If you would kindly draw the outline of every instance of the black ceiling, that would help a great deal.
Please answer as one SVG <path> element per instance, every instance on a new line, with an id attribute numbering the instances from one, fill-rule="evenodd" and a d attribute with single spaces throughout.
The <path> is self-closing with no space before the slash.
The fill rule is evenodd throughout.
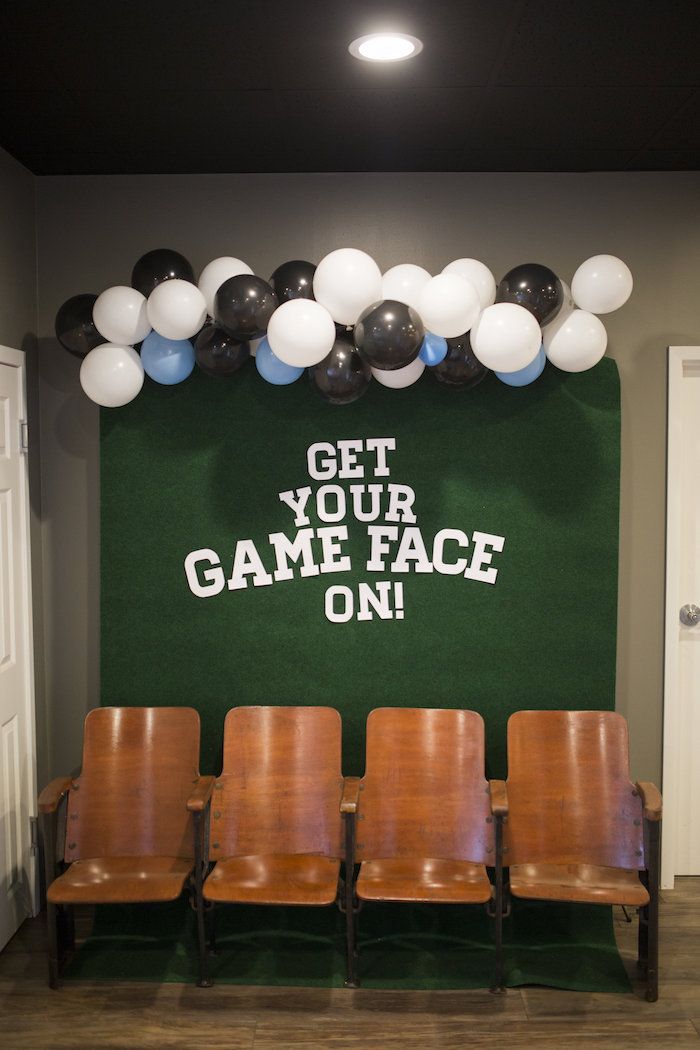
<path id="1" fill-rule="evenodd" d="M 669 0 L 452 0 L 387 0 L 387 4 L 357 0 L 199 0 L 111 0 L 9 0 L 0 16 L 0 144 L 37 174 L 344 171 L 607 170 L 679 170 L 700 168 L 700 17 L 698 4 Z M 384 67 L 356 61 L 346 51 L 351 38 L 388 25 L 414 34 L 424 41 L 424 51 L 413 60 Z"/>

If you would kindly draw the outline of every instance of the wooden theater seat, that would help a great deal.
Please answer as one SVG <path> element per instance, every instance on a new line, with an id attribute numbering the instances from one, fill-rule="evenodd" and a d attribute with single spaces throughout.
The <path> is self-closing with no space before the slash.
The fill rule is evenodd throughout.
<path id="1" fill-rule="evenodd" d="M 250 706 L 234 708 L 227 713 L 224 727 L 223 770 L 214 787 L 208 858 L 216 862 L 203 887 L 203 898 L 212 904 L 239 903 L 327 906 L 337 901 L 341 860 L 343 856 L 340 806 L 343 789 L 341 769 L 341 720 L 338 711 L 323 707 Z M 206 946 L 200 938 L 200 983 L 209 983 L 206 973 Z"/>
<path id="2" fill-rule="evenodd" d="M 200 726 L 198 713 L 190 708 L 164 708 L 114 707 L 91 710 L 85 719 L 82 771 L 76 779 L 62 778 L 53 781 L 39 796 L 39 809 L 43 819 L 49 939 L 49 976 L 51 987 L 58 987 L 61 956 L 71 940 L 70 905 L 170 901 L 179 897 L 195 870 L 195 827 L 205 807 L 215 779 L 198 775 Z M 61 801 L 67 795 L 66 829 L 61 833 L 60 852 L 56 847 L 56 817 Z M 59 854 L 67 868 L 58 875 L 55 859 Z"/>
<path id="3" fill-rule="evenodd" d="M 658 911 L 660 794 L 652 784 L 630 782 L 627 725 L 621 714 L 605 711 L 520 711 L 511 716 L 508 723 L 508 765 L 507 796 L 507 820 L 504 833 L 504 862 L 509 868 L 510 891 L 513 896 L 530 899 L 633 906 L 640 909 L 639 963 L 647 978 L 647 997 L 651 1002 L 658 998 Z"/>
<path id="4" fill-rule="evenodd" d="M 550 865 L 546 864 L 523 864 L 514 866 L 510 874 L 511 892 L 516 896 L 534 899 L 567 901 L 583 903 L 617 904 L 638 907 L 648 904 L 650 897 L 637 872 L 588 864 Z"/>
<path id="5" fill-rule="evenodd" d="M 119 856 L 115 857 L 103 857 L 74 861 L 63 875 L 57 878 L 49 888 L 46 899 L 55 904 L 140 902 L 169 901 L 179 897 L 193 866 L 192 859 L 160 856 Z"/>
<path id="6" fill-rule="evenodd" d="M 217 862 L 205 885 L 206 900 L 224 902 L 234 900 L 239 903 L 290 905 L 328 905 L 336 902 L 340 864 L 337 858 L 307 854 L 287 854 L 281 855 L 257 855 L 227 858 Z"/>
<path id="7" fill-rule="evenodd" d="M 355 885 L 356 901 L 347 901 L 348 940 L 354 950 L 359 902 L 383 901 L 464 904 L 489 904 L 493 893 L 485 865 L 496 865 L 494 822 L 485 774 L 484 725 L 482 717 L 473 711 L 400 708 L 373 709 L 367 720 L 366 773 L 360 782 L 347 788 L 343 809 L 354 817 L 346 842 L 346 852 L 361 864 Z M 500 986 L 500 909 L 498 913 L 496 986 Z M 353 965 L 350 983 L 358 983 Z"/>
<path id="8" fill-rule="evenodd" d="M 484 865 L 455 860 L 397 857 L 397 858 L 363 861 L 358 882 L 358 895 L 362 900 L 373 901 L 456 903 L 486 903 L 491 897 L 491 885 L 486 874 Z"/>

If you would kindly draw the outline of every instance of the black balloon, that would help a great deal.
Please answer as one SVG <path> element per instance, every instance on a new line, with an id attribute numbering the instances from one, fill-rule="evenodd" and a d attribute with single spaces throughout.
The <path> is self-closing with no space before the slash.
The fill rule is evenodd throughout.
<path id="1" fill-rule="evenodd" d="M 374 304 L 363 311 L 357 321 L 354 334 L 355 344 L 361 355 L 371 366 L 384 370 L 394 370 L 410 364 L 418 355 L 425 333 L 423 322 L 417 312 L 407 305 L 394 300 L 385 300 Z"/>
<path id="2" fill-rule="evenodd" d="M 308 369 L 310 383 L 324 399 L 333 404 L 346 404 L 357 400 L 366 390 L 372 378 L 370 366 L 362 358 L 354 346 L 351 336 L 347 334 L 339 334 L 330 352 L 322 361 Z"/>
<path id="3" fill-rule="evenodd" d="M 527 263 L 515 267 L 504 276 L 498 286 L 496 298 L 496 303 L 508 302 L 522 306 L 534 315 L 540 325 L 546 324 L 554 319 L 562 306 L 564 295 L 561 281 L 551 269 L 543 265 L 535 263 Z"/>
<path id="4" fill-rule="evenodd" d="M 93 321 L 93 307 L 98 295 L 92 294 L 80 294 L 70 298 L 62 304 L 58 311 L 55 321 L 55 330 L 57 339 L 66 350 L 78 357 L 84 357 L 95 347 L 106 341 L 96 328 Z"/>
<path id="5" fill-rule="evenodd" d="M 456 388 L 468 389 L 475 386 L 483 380 L 489 371 L 474 355 L 470 341 L 469 332 L 462 336 L 446 340 L 448 345 L 448 352 L 442 362 L 429 369 L 442 384 Z"/>
<path id="6" fill-rule="evenodd" d="M 262 279 L 254 275 L 242 274 L 230 278 L 222 284 L 216 293 L 214 311 L 216 323 L 235 340 L 246 341 L 262 336 L 266 332 L 270 317 L 278 305 L 278 299 L 270 285 Z"/>
<path id="7" fill-rule="evenodd" d="M 186 258 L 176 251 L 169 249 L 155 249 L 142 256 L 135 265 L 132 272 L 131 285 L 147 297 L 160 284 L 169 279 L 181 279 L 194 283 L 194 273 L 191 265 Z"/>
<path id="8" fill-rule="evenodd" d="M 241 368 L 250 357 L 249 343 L 234 340 L 221 329 L 214 325 L 206 325 L 199 333 L 194 341 L 195 359 L 200 369 L 210 376 L 228 376 L 233 374 Z"/>
<path id="9" fill-rule="evenodd" d="M 269 283 L 276 295 L 280 304 L 293 299 L 314 299 L 313 290 L 313 277 L 316 269 L 315 265 L 309 262 L 300 260 L 294 260 L 282 264 L 276 269 L 270 278 Z"/>

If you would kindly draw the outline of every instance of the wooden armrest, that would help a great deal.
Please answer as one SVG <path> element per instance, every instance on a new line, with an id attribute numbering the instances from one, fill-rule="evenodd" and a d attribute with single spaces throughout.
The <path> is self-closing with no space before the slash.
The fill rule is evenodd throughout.
<path id="1" fill-rule="evenodd" d="M 644 809 L 644 818 L 647 820 L 657 822 L 661 820 L 662 816 L 662 797 L 660 791 L 652 782 L 640 781 L 635 786 L 641 798 Z"/>
<path id="2" fill-rule="evenodd" d="M 187 801 L 187 809 L 191 812 L 201 812 L 205 809 L 211 798 L 216 777 L 209 775 L 205 776 L 200 776 L 195 783 Z"/>
<path id="3" fill-rule="evenodd" d="M 340 808 L 341 814 L 356 814 L 359 796 L 360 777 L 346 777 L 344 780 L 343 791 L 341 799 Z"/>
<path id="4" fill-rule="evenodd" d="M 492 814 L 498 816 L 507 816 L 508 812 L 508 803 L 506 782 L 502 780 L 491 780 L 489 783 L 489 789 Z"/>
<path id="5" fill-rule="evenodd" d="M 70 788 L 73 782 L 73 778 L 64 776 L 53 779 L 41 792 L 38 799 L 38 808 L 41 813 L 51 813 L 56 811 L 62 799 Z"/>

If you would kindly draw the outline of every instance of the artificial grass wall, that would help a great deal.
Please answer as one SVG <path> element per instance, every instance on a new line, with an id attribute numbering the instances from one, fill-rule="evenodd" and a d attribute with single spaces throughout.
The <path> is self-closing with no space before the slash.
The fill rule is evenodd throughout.
<path id="1" fill-rule="evenodd" d="M 344 718 L 344 773 L 362 773 L 365 717 L 374 706 L 468 707 L 480 711 L 486 721 L 489 776 L 505 776 L 505 724 L 511 711 L 526 708 L 610 708 L 614 706 L 619 475 L 619 386 L 615 363 L 607 358 L 589 372 L 570 376 L 550 367 L 530 388 L 507 388 L 492 375 L 471 391 L 444 388 L 427 372 L 415 386 L 394 392 L 373 382 L 364 398 L 348 407 L 325 404 L 303 378 L 290 387 L 272 387 L 259 378 L 252 363 L 231 379 L 213 379 L 198 371 L 176 388 L 147 382 L 137 400 L 119 410 L 101 410 L 102 563 L 101 618 L 102 704 L 193 705 L 202 717 L 202 772 L 219 772 L 224 714 L 240 704 L 314 704 L 335 706 Z M 349 557 L 351 571 L 322 571 L 302 577 L 299 563 L 287 560 L 293 578 L 267 582 L 278 566 L 270 534 L 297 535 L 294 512 L 278 493 L 311 487 L 303 528 L 313 529 L 306 568 L 332 570 Z M 315 443 L 390 438 L 396 443 L 383 463 L 381 453 L 363 451 L 345 464 L 347 474 L 363 466 L 365 476 L 310 478 L 306 450 Z M 352 512 L 350 485 L 382 485 L 381 516 L 372 523 L 357 521 Z M 320 520 L 315 495 L 323 485 L 342 487 L 349 511 L 340 521 Z M 343 623 L 326 617 L 327 590 L 336 586 L 351 590 L 355 615 Z M 369 570 L 370 527 L 394 525 L 398 539 L 373 552 L 384 570 Z M 398 522 L 385 521 L 388 484 L 411 487 L 415 501 L 399 489 Z M 183 568 L 188 554 L 205 549 L 215 553 L 191 565 L 193 586 L 220 592 L 196 597 Z M 433 540 L 442 529 L 460 530 L 470 543 L 445 533 L 441 571 L 435 571 Z M 329 489 L 320 511 L 332 519 L 339 495 Z M 347 526 L 347 541 L 327 532 L 325 553 L 317 528 L 333 529 Z M 325 454 L 318 454 L 316 473 L 333 472 Z M 347 591 L 332 602 L 337 615 L 347 608 Z M 464 557 L 471 576 L 448 569 Z M 235 582 L 248 585 L 229 589 L 236 550 Z M 356 619 L 362 607 L 372 618 Z"/>

